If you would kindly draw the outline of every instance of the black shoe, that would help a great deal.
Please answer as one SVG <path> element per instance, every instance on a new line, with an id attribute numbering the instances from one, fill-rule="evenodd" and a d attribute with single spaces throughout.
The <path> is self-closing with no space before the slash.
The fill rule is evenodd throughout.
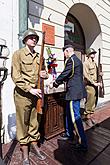
<path id="1" fill-rule="evenodd" d="M 74 146 L 74 150 L 86 152 L 88 151 L 88 147 L 81 144 L 75 144 Z"/>
<path id="2" fill-rule="evenodd" d="M 62 137 L 59 139 L 66 140 L 73 140 L 73 138 L 69 136 L 65 133 L 64 133 L 60 135 Z"/>

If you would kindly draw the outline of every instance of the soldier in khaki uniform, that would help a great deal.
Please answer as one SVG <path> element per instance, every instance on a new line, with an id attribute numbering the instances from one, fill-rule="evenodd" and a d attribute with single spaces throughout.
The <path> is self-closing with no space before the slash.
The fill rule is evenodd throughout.
<path id="1" fill-rule="evenodd" d="M 86 119 L 92 119 L 89 121 L 93 122 L 90 124 L 95 124 L 95 120 L 93 120 L 93 116 L 95 109 L 96 104 L 98 95 L 98 86 L 102 85 L 98 82 L 97 81 L 97 66 L 95 60 L 94 62 L 95 54 L 97 53 L 93 48 L 89 48 L 87 51 L 87 60 L 83 63 L 83 67 L 84 81 L 86 86 L 87 96 L 87 102 L 86 100 L 84 115 Z"/>
<path id="2" fill-rule="evenodd" d="M 40 133 L 38 131 L 38 126 L 36 106 L 37 99 L 42 97 L 42 91 L 39 89 L 37 89 L 37 85 L 39 64 L 39 55 L 34 49 L 39 39 L 39 37 L 35 31 L 33 30 L 27 30 L 24 34 L 23 38 L 23 42 L 25 45 L 25 47 L 20 49 L 16 51 L 15 52 L 12 57 L 12 73 L 11 71 L 12 78 L 16 86 L 15 85 L 14 94 L 14 98 L 16 109 L 16 114 L 17 138 L 20 144 L 21 149 L 23 157 L 23 165 L 29 165 L 29 144 L 33 144 L 31 145 L 35 151 L 36 155 L 40 160 L 44 160 L 45 156 L 41 154 L 41 153 L 38 148 L 37 143 L 40 137 Z M 48 78 L 47 72 L 43 69 L 40 73 L 41 78 Z"/>

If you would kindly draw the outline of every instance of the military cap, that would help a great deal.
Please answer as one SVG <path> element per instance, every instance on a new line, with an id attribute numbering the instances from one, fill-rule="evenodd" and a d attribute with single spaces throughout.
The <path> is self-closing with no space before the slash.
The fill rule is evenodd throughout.
<path id="1" fill-rule="evenodd" d="M 95 54 L 98 53 L 94 50 L 96 49 L 90 48 L 86 50 L 86 52 L 87 56 L 91 54 Z"/>
<path id="2" fill-rule="evenodd" d="M 39 39 L 39 37 L 36 32 L 32 29 L 29 29 L 25 31 L 23 35 L 23 39 L 22 40 L 24 44 L 25 42 L 26 37 L 31 36 L 33 35 L 37 37 L 37 42 Z"/>
<path id="3" fill-rule="evenodd" d="M 65 45 L 62 49 L 64 52 L 65 50 L 65 49 L 69 48 L 73 48 L 74 49 L 73 45 L 69 44 L 67 45 Z"/>

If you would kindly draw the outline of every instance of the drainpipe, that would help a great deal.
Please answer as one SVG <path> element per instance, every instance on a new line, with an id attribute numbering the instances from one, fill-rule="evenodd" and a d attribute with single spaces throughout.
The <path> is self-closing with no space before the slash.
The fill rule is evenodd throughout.
<path id="1" fill-rule="evenodd" d="M 23 47 L 22 39 L 23 33 L 26 32 L 24 31 L 28 29 L 28 5 L 29 1 L 28 3 L 29 0 L 19 0 L 19 48 Z"/>

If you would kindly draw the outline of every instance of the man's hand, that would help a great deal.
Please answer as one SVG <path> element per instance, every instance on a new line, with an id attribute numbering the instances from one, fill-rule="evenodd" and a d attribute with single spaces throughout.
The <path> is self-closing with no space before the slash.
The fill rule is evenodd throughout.
<path id="1" fill-rule="evenodd" d="M 100 72 L 99 75 L 102 76 L 103 76 L 103 72 Z"/>
<path id="2" fill-rule="evenodd" d="M 37 96 L 38 98 L 42 98 L 42 93 L 40 89 L 37 89 L 31 88 L 29 92 L 33 95 Z"/>
<path id="3" fill-rule="evenodd" d="M 102 86 L 102 85 L 99 81 L 98 83 L 94 83 L 95 86 Z"/>
<path id="4" fill-rule="evenodd" d="M 57 88 L 59 86 L 58 83 L 57 84 L 55 80 L 53 83 L 53 87 Z"/>
<path id="5" fill-rule="evenodd" d="M 40 73 L 40 77 L 44 79 L 48 79 L 49 76 L 47 72 L 45 71 L 47 70 L 41 70 Z"/>
<path id="6" fill-rule="evenodd" d="M 51 81 L 49 85 L 50 90 L 51 89 L 55 87 L 56 89 L 59 85 L 54 81 Z"/>

